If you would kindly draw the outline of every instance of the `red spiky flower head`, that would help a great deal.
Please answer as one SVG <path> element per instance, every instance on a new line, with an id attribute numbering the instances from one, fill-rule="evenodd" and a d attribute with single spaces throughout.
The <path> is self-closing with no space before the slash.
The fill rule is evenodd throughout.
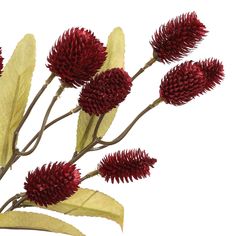
<path id="1" fill-rule="evenodd" d="M 80 95 L 79 102 L 80 105 L 83 110 L 91 115 L 93 114 L 98 115 L 104 114 L 119 105 L 126 97 L 129 93 L 132 85 L 131 79 L 127 72 L 120 68 L 114 68 L 96 75 L 93 80 L 86 84 L 83 88 Z"/>
<path id="2" fill-rule="evenodd" d="M 91 79 L 102 65 L 106 58 L 106 49 L 100 41 L 96 38 L 92 32 L 83 28 L 72 28 L 62 33 L 64 34 L 60 37 L 52 48 L 47 60 L 49 61 L 47 66 L 51 72 L 60 77 L 62 82 L 71 87 L 81 86 L 87 81 Z"/>
<path id="3" fill-rule="evenodd" d="M 207 31 L 203 23 L 200 22 L 195 12 L 190 12 L 192 13 L 183 14 L 171 20 L 166 24 L 161 26 L 158 31 L 155 32 L 150 43 L 153 48 L 154 53 L 154 57 L 159 61 L 165 63 L 169 63 L 173 61 L 179 60 L 185 56 L 193 49 L 197 46 L 197 45 L 203 38 L 206 35 Z"/>
<path id="4" fill-rule="evenodd" d="M 110 179 L 113 184 L 114 180 L 119 183 L 120 181 L 125 182 L 133 181 L 133 179 L 141 179 L 146 177 L 150 175 L 150 167 L 153 167 L 157 160 L 153 158 L 150 158 L 148 154 L 144 151 L 138 150 L 125 150 L 121 152 L 119 151 L 108 155 L 102 160 L 98 166 L 98 171 L 101 176 L 104 177 L 107 183 Z"/>
<path id="5" fill-rule="evenodd" d="M 208 91 L 213 89 L 217 84 L 220 84 L 224 77 L 224 68 L 222 62 L 221 63 L 218 59 L 210 58 L 202 61 L 196 62 L 200 67 L 203 72 L 206 79 L 206 83 L 205 86 L 204 91 Z"/>
<path id="6" fill-rule="evenodd" d="M 195 97 L 203 92 L 206 84 L 206 80 L 203 72 L 198 64 L 191 61 L 188 61 L 176 66 L 172 69 L 166 74 L 161 82 L 160 89 L 160 96 L 163 101 L 168 104 L 179 105 L 185 104 L 191 100 Z"/>
<path id="7" fill-rule="evenodd" d="M 2 53 L 2 49 L 0 46 L 0 76 L 1 76 L 3 68 L 3 60 Z"/>
<path id="8" fill-rule="evenodd" d="M 74 164 L 61 162 L 57 163 L 42 166 L 42 168 L 38 168 L 32 172 L 29 172 L 25 182 L 24 187 L 26 191 L 27 198 L 32 201 L 39 205 L 44 206 L 55 204 L 66 199 L 67 198 L 77 191 L 80 180 L 80 173 Z"/>

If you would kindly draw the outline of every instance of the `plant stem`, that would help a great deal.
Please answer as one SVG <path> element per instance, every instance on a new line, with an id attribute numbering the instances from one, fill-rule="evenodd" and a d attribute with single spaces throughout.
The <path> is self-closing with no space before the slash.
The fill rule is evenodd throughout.
<path id="1" fill-rule="evenodd" d="M 50 104 L 47 110 L 42 123 L 41 128 L 38 134 L 37 140 L 36 140 L 34 145 L 30 150 L 23 152 L 17 150 L 16 154 L 22 156 L 26 156 L 31 154 L 37 147 L 41 139 L 46 126 L 47 121 L 51 111 L 55 103 L 63 91 L 65 87 L 62 84 L 57 91 Z"/>
<path id="2" fill-rule="evenodd" d="M 139 113 L 136 117 L 127 127 L 118 137 L 113 140 L 108 142 L 107 141 L 99 140 L 98 141 L 99 144 L 103 144 L 102 148 L 100 146 L 100 149 L 104 148 L 104 147 L 115 144 L 122 140 L 128 133 L 135 124 L 142 116 L 155 107 L 161 102 L 162 102 L 162 99 L 160 98 L 159 98 L 153 102 L 153 103 L 146 107 L 143 111 Z"/>
<path id="3" fill-rule="evenodd" d="M 52 73 L 45 82 L 44 84 L 38 92 L 29 106 L 26 111 L 22 119 L 14 133 L 12 148 L 12 155 L 8 162 L 7 163 L 4 168 L 1 169 L 0 174 L 0 180 L 2 179 L 10 167 L 11 167 L 14 162 L 16 155 L 17 148 L 16 147 L 18 139 L 19 133 L 23 125 L 31 112 L 33 108 L 36 103 L 48 86 L 52 81 L 55 77 L 55 74 Z"/>
<path id="4" fill-rule="evenodd" d="M 99 174 L 98 170 L 95 170 L 91 172 L 85 175 L 85 176 L 81 178 L 81 182 L 87 179 L 97 175 Z"/>
<path id="5" fill-rule="evenodd" d="M 144 66 L 145 67 L 140 68 L 138 71 L 132 78 L 133 81 L 141 74 L 149 67 L 154 63 L 156 62 L 156 60 L 154 57 L 150 59 Z"/>
<path id="6" fill-rule="evenodd" d="M 99 116 L 99 118 L 95 127 L 93 135 L 93 139 L 94 141 L 97 137 L 98 139 L 98 131 L 103 119 L 105 115 L 104 113 L 103 115 Z"/>
<path id="7" fill-rule="evenodd" d="M 12 202 L 22 197 L 22 194 L 19 194 L 19 193 L 15 195 L 9 199 L 4 203 L 0 209 L 0 213 Z"/>
<path id="8" fill-rule="evenodd" d="M 21 198 L 12 204 L 12 205 L 6 212 L 12 211 L 17 208 L 20 207 L 21 204 L 26 200 L 27 200 L 27 197 L 25 193 L 23 194 L 22 194 Z"/>
<path id="9" fill-rule="evenodd" d="M 82 156 L 92 149 L 98 142 L 99 144 L 99 140 L 101 139 L 97 138 L 95 139 L 83 149 L 79 152 L 80 153 L 75 152 L 71 160 L 70 159 L 70 163 L 74 163 L 79 160 Z"/>
<path id="10" fill-rule="evenodd" d="M 20 131 L 22 127 L 32 110 L 34 106 L 40 97 L 55 77 L 55 74 L 52 73 L 38 92 L 29 106 L 24 115 L 20 123 L 14 133 L 13 143 L 12 147 L 13 151 L 14 154 L 14 151 L 16 148 L 18 137 Z"/>
<path id="11" fill-rule="evenodd" d="M 76 113 L 81 110 L 80 106 L 76 106 L 76 107 L 68 112 L 53 120 L 46 125 L 44 130 L 48 129 L 51 126 L 63 119 L 75 113 Z M 39 135 L 40 132 L 39 132 L 37 133 L 33 136 L 33 137 L 22 150 L 24 153 L 27 150 L 36 139 Z M 14 161 L 15 163 L 20 157 L 20 155 L 16 156 L 16 157 Z"/>

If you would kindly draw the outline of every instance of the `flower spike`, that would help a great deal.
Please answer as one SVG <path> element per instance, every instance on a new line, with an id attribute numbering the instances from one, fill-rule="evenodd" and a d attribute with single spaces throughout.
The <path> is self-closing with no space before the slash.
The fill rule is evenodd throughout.
<path id="1" fill-rule="evenodd" d="M 157 160 L 153 158 L 150 158 L 148 154 L 144 151 L 138 150 L 129 150 L 119 151 L 108 155 L 102 160 L 98 166 L 98 171 L 101 176 L 104 177 L 107 183 L 110 179 L 113 184 L 115 180 L 118 184 L 121 180 L 123 182 L 125 181 L 127 182 L 144 178 L 150 175 L 150 167 L 153 167 Z"/>
<path id="2" fill-rule="evenodd" d="M 192 51 L 203 38 L 207 32 L 205 25 L 199 21 L 195 12 L 190 12 L 192 13 L 183 14 L 171 20 L 166 24 L 161 26 L 158 31 L 155 32 L 150 43 L 153 49 L 154 57 L 159 61 L 163 63 L 168 63 L 182 59 L 185 56 Z"/>
<path id="3" fill-rule="evenodd" d="M 92 80 L 84 86 L 81 92 L 79 100 L 79 104 L 83 110 L 91 115 L 96 114 L 94 115 L 98 115 L 105 114 L 113 108 L 117 107 L 121 102 L 125 100 L 126 96 L 129 94 L 132 84 L 132 80 L 130 76 L 123 69 L 119 68 L 115 68 L 108 70 L 99 74 L 95 76 L 93 80 Z"/>
<path id="4" fill-rule="evenodd" d="M 199 65 L 192 61 L 188 61 L 176 66 L 172 69 L 166 74 L 161 82 L 160 89 L 160 96 L 163 101 L 168 104 L 179 105 L 185 104 L 203 92 L 206 85 L 206 80 L 204 74 Z"/>
<path id="5" fill-rule="evenodd" d="M 83 28 L 72 28 L 62 33 L 64 34 L 60 37 L 52 48 L 47 60 L 48 60 L 47 66 L 51 72 L 60 77 L 61 81 L 66 85 L 70 87 L 78 87 L 82 85 L 87 81 L 91 79 L 102 65 L 106 58 L 106 49 L 100 41 L 96 38 L 92 32 Z"/>
<path id="6" fill-rule="evenodd" d="M 38 168 L 32 172 L 29 172 L 25 182 L 24 187 L 26 191 L 27 198 L 33 202 L 41 206 L 45 206 L 57 203 L 66 199 L 70 196 L 77 191 L 80 180 L 80 173 L 74 164 L 61 162 L 57 163 L 42 166 L 42 168 Z"/>

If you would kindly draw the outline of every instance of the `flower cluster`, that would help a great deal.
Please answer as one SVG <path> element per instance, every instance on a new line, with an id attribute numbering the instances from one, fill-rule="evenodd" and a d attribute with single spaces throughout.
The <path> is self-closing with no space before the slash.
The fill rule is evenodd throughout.
<path id="1" fill-rule="evenodd" d="M 50 53 L 48 57 L 48 63 L 47 67 L 49 68 L 51 72 L 60 77 L 62 82 L 66 85 L 72 87 L 80 86 L 91 79 L 102 65 L 106 58 L 106 49 L 100 41 L 96 38 L 92 32 L 83 28 L 72 28 L 62 33 L 64 34 L 60 37 L 52 48 Z"/>
<path id="2" fill-rule="evenodd" d="M 216 59 L 205 59 L 207 60 L 196 62 L 188 61 L 176 66 L 167 73 L 161 83 L 160 88 L 160 96 L 165 103 L 176 105 L 181 105 L 187 103 L 195 97 L 205 92 L 210 90 L 215 87 L 215 85 L 220 83 L 224 76 L 223 64 Z"/>
<path id="3" fill-rule="evenodd" d="M 80 105 L 83 110 L 91 115 L 93 114 L 98 115 L 104 114 L 119 105 L 126 97 L 129 93 L 132 84 L 131 79 L 127 72 L 120 68 L 113 68 L 115 69 L 108 70 L 99 74 L 95 76 L 93 80 L 86 84 L 83 88 L 80 95 L 79 102 Z"/>
<path id="4" fill-rule="evenodd" d="M 115 153 L 107 155 L 100 163 L 98 166 L 98 170 L 100 175 L 105 178 L 106 181 L 112 180 L 111 181 L 113 184 L 114 180 L 118 182 L 118 184 L 121 180 L 122 182 L 127 181 L 125 182 L 133 181 L 133 179 L 139 179 L 147 177 L 150 173 L 150 167 L 153 167 L 157 160 L 153 158 L 150 158 L 148 154 L 144 151 L 142 151 L 139 149 L 137 150 L 119 151 Z"/>
<path id="5" fill-rule="evenodd" d="M 75 165 L 68 163 L 61 162 L 57 163 L 42 166 L 42 168 L 38 168 L 32 172 L 29 172 L 28 176 L 24 185 L 25 191 L 26 189 L 27 198 L 32 201 L 39 205 L 44 206 L 57 203 L 64 200 L 69 197 L 74 193 L 75 193 L 78 188 L 80 181 L 80 173 L 78 169 L 76 169 Z"/>
<path id="6" fill-rule="evenodd" d="M 203 38 L 206 35 L 207 31 L 203 23 L 200 22 L 195 12 L 183 14 L 171 20 L 166 24 L 161 26 L 158 31 L 157 30 L 152 38 L 151 44 L 153 48 L 154 56 L 157 60 L 164 63 L 166 62 L 168 63 L 174 61 L 179 60 L 188 54 Z"/>
<path id="7" fill-rule="evenodd" d="M 78 101 L 80 107 L 84 111 L 91 115 L 103 115 L 119 105 L 123 101 L 130 92 L 132 84 L 132 78 L 123 68 L 114 68 L 98 73 L 99 69 L 106 59 L 106 49 L 100 41 L 96 38 L 92 32 L 83 28 L 73 28 L 66 31 L 58 40 L 53 47 L 48 57 L 48 67 L 52 73 L 60 77 L 63 84 L 70 87 L 82 87 Z M 220 84 L 224 77 L 224 70 L 223 65 L 218 59 L 212 58 L 196 61 L 186 61 L 172 68 L 163 78 L 160 85 L 159 93 L 160 97 L 157 101 L 164 101 L 165 103 L 178 106 L 188 102 L 197 96 L 211 90 L 218 84 Z M 207 31 L 205 26 L 197 17 L 196 13 L 192 12 L 178 16 L 159 28 L 154 34 L 150 43 L 153 49 L 153 57 L 152 61 L 158 61 L 164 63 L 168 63 L 179 60 L 191 52 L 206 35 Z M 64 200 L 72 195 L 79 187 L 79 185 L 86 177 L 80 178 L 80 173 L 74 164 L 69 163 L 59 162 L 38 168 L 34 171 L 29 173 L 24 184 L 27 198 L 39 205 L 45 206 L 57 203 Z M 125 150 L 106 155 L 98 165 L 97 169 L 93 173 L 98 174 L 107 181 L 115 182 L 128 182 L 146 177 L 150 175 L 150 168 L 154 167 L 157 160 L 149 156 L 146 151 L 138 149 Z M 141 112 L 131 124 L 130 128 L 146 111 Z M 1 47 L 0 50 L 0 72 L 2 69 Z M 137 74 L 144 72 L 143 67 Z M 101 145 L 105 143 L 99 139 Z"/>

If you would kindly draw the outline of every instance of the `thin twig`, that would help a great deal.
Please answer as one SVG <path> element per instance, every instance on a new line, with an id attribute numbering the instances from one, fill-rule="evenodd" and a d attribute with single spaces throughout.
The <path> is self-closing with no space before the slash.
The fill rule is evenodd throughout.
<path id="1" fill-rule="evenodd" d="M 75 152 L 71 160 L 70 159 L 70 163 L 74 163 L 79 160 L 82 156 L 92 149 L 99 141 L 101 139 L 97 138 L 95 139 L 83 149 L 79 152 L 80 153 Z"/>
<path id="2" fill-rule="evenodd" d="M 4 203 L 0 209 L 0 213 L 12 202 L 22 197 L 22 194 L 18 194 L 20 193 L 17 194 L 10 198 Z"/>
<path id="3" fill-rule="evenodd" d="M 98 170 L 95 170 L 91 172 L 85 175 L 85 176 L 81 178 L 81 182 L 87 179 L 97 175 L 99 174 Z"/>
<path id="4" fill-rule="evenodd" d="M 27 200 L 27 197 L 25 193 L 22 197 L 21 195 L 21 198 L 14 203 L 6 212 L 12 211 L 17 208 L 20 207 L 21 204 L 26 200 Z"/>
<path id="5" fill-rule="evenodd" d="M 53 120 L 46 125 L 44 130 L 48 129 L 51 126 L 63 119 L 73 114 L 78 112 L 81 109 L 80 106 L 76 106 L 76 107 L 68 112 Z M 37 133 L 36 133 L 33 137 L 22 150 L 22 152 L 25 152 L 37 138 L 38 137 L 40 132 L 39 132 Z M 20 155 L 16 156 L 14 163 L 15 162 L 20 158 Z"/>
<path id="6" fill-rule="evenodd" d="M 22 151 L 17 151 L 16 154 L 22 156 L 26 156 L 31 154 L 37 147 L 40 142 L 41 139 L 45 129 L 48 118 L 53 107 L 55 103 L 63 91 L 65 87 L 62 84 L 57 91 L 50 104 L 47 110 L 42 123 L 41 128 L 38 135 L 37 140 L 35 142 L 34 146 L 29 150 L 24 152 Z"/>
<path id="7" fill-rule="evenodd" d="M 160 98 L 159 98 L 153 102 L 153 103 L 146 107 L 143 111 L 139 113 L 136 117 L 127 127 L 122 133 L 113 140 L 112 141 L 108 141 L 98 140 L 99 145 L 100 144 L 102 144 L 104 145 L 99 148 L 101 149 L 107 146 L 115 144 L 122 140 L 128 133 L 135 124 L 142 116 L 155 107 L 161 102 L 162 102 L 162 99 Z"/>
<path id="8" fill-rule="evenodd" d="M 48 86 L 52 81 L 55 77 L 55 74 L 51 74 L 44 84 L 38 92 L 29 106 L 26 111 L 20 123 L 16 129 L 14 133 L 13 139 L 12 150 L 12 155 L 11 157 L 2 170 L 1 168 L 0 176 L 0 180 L 1 180 L 12 165 L 14 162 L 17 155 L 17 151 L 18 151 L 16 147 L 18 139 L 19 133 L 23 125 L 31 112 L 33 108 L 36 103 Z"/>
<path id="9" fill-rule="evenodd" d="M 20 123 L 14 133 L 13 143 L 12 150 L 13 148 L 13 153 L 16 148 L 19 132 L 21 129 L 26 120 L 31 112 L 33 108 L 36 103 L 48 86 L 52 81 L 55 77 L 55 74 L 51 74 L 47 80 L 46 80 L 44 84 L 38 92 L 29 106 L 26 111 Z"/>
<path id="10" fill-rule="evenodd" d="M 151 58 L 144 66 L 145 67 L 140 68 L 138 71 L 132 78 L 133 81 L 141 74 L 149 67 L 154 63 L 156 62 L 156 59 L 155 58 Z"/>

